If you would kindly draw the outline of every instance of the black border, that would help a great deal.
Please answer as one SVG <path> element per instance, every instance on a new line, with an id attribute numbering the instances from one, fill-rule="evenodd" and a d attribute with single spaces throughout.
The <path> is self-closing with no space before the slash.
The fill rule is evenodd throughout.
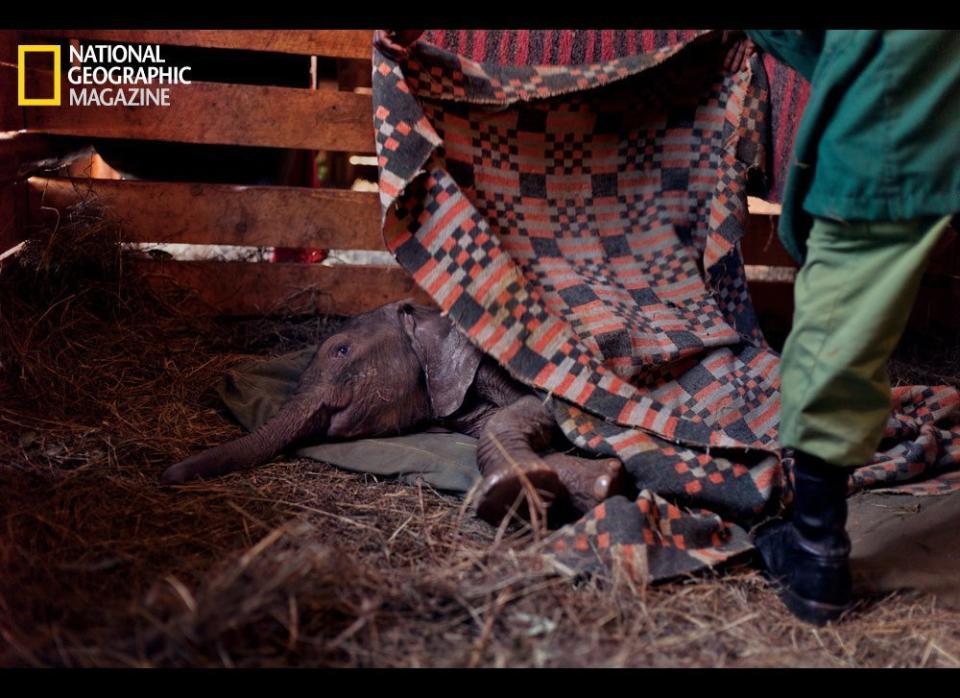
<path id="1" fill-rule="evenodd" d="M 152 0 L 136 3 L 81 2 L 49 4 L 38 0 L 7 0 L 0 15 L 1 28 L 139 28 L 220 29 L 397 28 L 608 28 L 631 27 L 654 28 L 751 28 L 818 27 L 843 28 L 960 28 L 960 7 L 949 3 L 913 3 L 896 13 L 892 6 L 810 0 L 806 2 L 726 3 L 691 0 L 653 3 L 636 1 L 609 0 L 605 3 L 580 3 L 487 2 L 476 0 L 472 3 L 394 2 L 327 0 L 316 1 L 290 0 L 286 3 L 251 3 L 247 0 L 237 0 L 233 3 L 193 3 Z"/>

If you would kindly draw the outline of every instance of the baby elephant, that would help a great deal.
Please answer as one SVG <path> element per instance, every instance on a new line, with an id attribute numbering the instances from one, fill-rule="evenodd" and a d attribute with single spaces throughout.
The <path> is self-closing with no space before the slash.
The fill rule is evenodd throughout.
<path id="1" fill-rule="evenodd" d="M 494 361 L 483 354 L 437 310 L 402 300 L 352 318 L 320 345 L 295 391 L 276 416 L 246 436 L 192 456 L 166 470 L 161 479 L 166 483 L 180 483 L 197 477 L 206 478 L 266 463 L 281 451 L 310 440 L 340 440 L 401 434 L 432 423 L 479 438 L 477 460 L 483 477 L 478 500 L 478 516 L 494 524 L 502 520 L 514 507 L 523 514 L 531 485 L 547 507 L 565 502 L 554 511 L 572 508 L 579 514 L 629 486 L 621 461 L 614 458 L 589 459 L 558 452 L 571 449 L 548 410 L 530 389 L 515 381 Z"/>

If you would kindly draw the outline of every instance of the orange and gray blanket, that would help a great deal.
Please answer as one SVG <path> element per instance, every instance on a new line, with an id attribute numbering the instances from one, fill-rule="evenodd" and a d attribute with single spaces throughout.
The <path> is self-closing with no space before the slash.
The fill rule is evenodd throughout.
<path id="1" fill-rule="evenodd" d="M 722 70 L 723 49 L 710 32 L 698 32 L 683 42 L 611 61 L 563 66 L 507 65 L 475 62 L 421 40 L 400 63 L 374 51 L 373 100 L 385 242 L 398 261 L 474 343 L 543 397 L 570 441 L 590 453 L 619 456 L 637 483 L 637 499 L 613 498 L 551 537 L 549 554 L 557 565 L 576 573 L 614 564 L 643 579 L 662 579 L 713 565 L 751 547 L 747 530 L 789 502 L 789 462 L 781 458 L 777 436 L 779 404 L 778 356 L 765 343 L 748 293 L 738 244 L 745 230 L 747 177 L 766 166 L 769 87 L 757 56 L 749 68 L 732 75 Z M 917 492 L 947 491 L 960 484 L 960 404 L 953 388 L 900 388 L 881 453 L 851 479 L 851 488 L 886 487 L 909 481 Z"/>
<path id="2" fill-rule="evenodd" d="M 424 39 L 452 53 L 456 53 L 478 62 L 506 65 L 569 65 L 604 62 L 689 41 L 702 32 L 695 30 L 642 29 L 583 29 L 429 30 L 424 33 Z M 809 83 L 795 71 L 768 54 L 762 58 L 769 88 L 769 113 L 770 135 L 766 201 L 780 202 L 789 159 L 798 126 L 809 96 Z"/>

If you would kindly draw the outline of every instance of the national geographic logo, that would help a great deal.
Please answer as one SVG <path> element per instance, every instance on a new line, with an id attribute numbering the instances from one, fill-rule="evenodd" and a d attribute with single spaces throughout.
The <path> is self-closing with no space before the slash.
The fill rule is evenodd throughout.
<path id="1" fill-rule="evenodd" d="M 167 66 L 159 45 L 87 44 L 82 46 L 70 45 L 69 50 L 70 66 L 66 70 L 70 106 L 90 106 L 165 107 L 170 105 L 170 86 L 192 84 L 187 75 L 192 69 L 188 66 Z M 62 75 L 60 45 L 20 45 L 18 55 L 18 106 L 60 106 Z M 28 68 L 28 54 L 52 53 L 53 68 L 48 79 L 48 72 Z M 52 97 L 44 90 L 47 79 L 52 80 Z M 32 92 L 40 91 L 44 96 L 27 97 L 28 83 Z"/>
<path id="2" fill-rule="evenodd" d="M 59 106 L 61 102 L 61 77 L 60 70 L 61 49 L 59 45 L 18 45 L 18 106 Z M 48 98 L 28 98 L 26 95 L 27 53 L 52 53 L 53 67 L 52 75 L 53 87 L 53 96 Z"/>

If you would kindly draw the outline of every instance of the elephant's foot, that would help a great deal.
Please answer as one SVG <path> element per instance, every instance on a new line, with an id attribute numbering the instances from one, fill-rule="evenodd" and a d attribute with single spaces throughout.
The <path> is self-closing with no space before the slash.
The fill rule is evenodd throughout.
<path id="1" fill-rule="evenodd" d="M 544 447 L 549 440 L 554 424 L 552 417 L 535 396 L 526 396 L 511 404 L 494 411 L 487 420 L 480 436 L 478 446 L 478 465 L 484 478 L 481 484 L 478 503 L 478 516 L 491 523 L 498 524 L 513 511 L 521 516 L 532 520 L 536 513 L 545 522 L 547 511 L 564 492 L 558 474 L 534 451 Z"/>
<path id="2" fill-rule="evenodd" d="M 538 457 L 535 461 L 527 460 L 521 463 L 512 459 L 505 459 L 502 464 L 484 469 L 486 473 L 479 490 L 477 512 L 478 516 L 489 523 L 497 525 L 512 512 L 522 518 L 529 520 L 533 518 L 531 508 L 537 511 L 536 517 L 543 522 L 546 518 L 546 513 L 563 490 L 558 474 Z"/>
<path id="3" fill-rule="evenodd" d="M 560 453 L 543 455 L 543 461 L 557 473 L 561 482 L 568 494 L 571 505 L 578 514 L 586 513 L 603 501 L 617 494 L 624 494 L 631 486 L 622 462 L 616 458 L 591 459 Z"/>

